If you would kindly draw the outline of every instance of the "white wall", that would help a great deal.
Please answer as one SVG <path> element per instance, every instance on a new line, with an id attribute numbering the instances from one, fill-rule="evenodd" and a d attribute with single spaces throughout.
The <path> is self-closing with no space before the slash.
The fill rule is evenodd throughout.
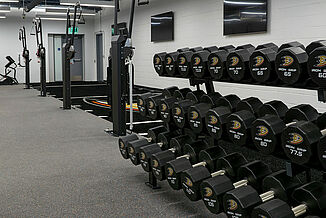
<path id="1" fill-rule="evenodd" d="M 32 28 L 32 18 L 29 17 L 24 19 L 20 16 L 9 16 L 8 18 L 0 20 L 0 66 L 3 67 L 7 62 L 5 58 L 8 55 L 12 56 L 18 63 L 18 54 L 22 54 L 22 45 L 18 38 L 18 31 L 24 24 L 27 34 L 27 44 L 30 51 L 31 65 L 31 82 L 39 82 L 40 73 L 38 60 L 36 56 L 36 37 L 30 35 Z M 84 34 L 85 48 L 85 80 L 96 80 L 95 55 L 95 44 L 94 23 L 94 19 L 86 18 L 86 25 L 79 25 L 79 33 Z M 65 34 L 65 21 L 56 21 L 42 20 L 43 34 L 43 39 L 44 45 L 48 53 L 48 34 Z M 20 82 L 24 83 L 25 71 L 23 68 L 18 68 L 18 78 Z M 49 55 L 47 55 L 47 79 L 49 82 Z"/>
<path id="2" fill-rule="evenodd" d="M 136 84 L 163 88 L 173 85 L 177 85 L 181 87 L 188 85 L 188 81 L 183 79 L 159 78 L 155 72 L 152 65 L 152 58 L 155 53 L 163 51 L 173 51 L 178 48 L 185 47 L 206 46 L 215 45 L 220 46 L 230 44 L 235 46 L 248 43 L 255 45 L 272 41 L 279 45 L 286 42 L 297 40 L 306 45 L 314 40 L 321 39 L 326 39 L 326 25 L 323 21 L 326 17 L 324 11 L 326 7 L 326 0 L 311 0 L 307 1 L 299 0 L 269 0 L 269 21 L 267 33 L 251 34 L 247 34 L 227 37 L 223 36 L 223 0 L 150 0 L 150 5 L 136 8 L 134 26 L 133 44 L 136 48 L 134 59 L 136 70 Z M 223 94 L 234 93 L 241 97 L 258 96 L 264 101 L 275 99 L 279 99 L 289 104 L 289 106 L 301 103 L 310 103 L 314 105 L 321 111 L 326 111 L 326 105 L 321 103 L 317 103 L 316 92 L 307 90 L 287 88 L 281 88 L 247 85 L 222 83 L 216 82 L 215 84 L 216 90 Z M 150 16 L 156 14 L 168 11 L 175 11 L 175 38 L 174 42 L 150 43 Z M 110 27 L 113 22 L 112 9 L 106 9 L 95 21 L 96 31 L 106 31 L 106 55 L 108 55 L 110 44 Z M 122 1 L 122 11 L 120 14 L 120 21 L 128 21 L 129 17 L 129 7 L 130 1 Z"/>

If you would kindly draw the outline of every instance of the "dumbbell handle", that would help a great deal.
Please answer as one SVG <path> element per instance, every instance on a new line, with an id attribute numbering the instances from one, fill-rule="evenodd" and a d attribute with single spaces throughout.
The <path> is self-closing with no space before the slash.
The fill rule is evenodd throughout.
<path id="1" fill-rule="evenodd" d="M 266 192 L 260 195 L 260 197 L 263 203 L 267 201 L 271 200 L 275 198 L 275 192 L 273 191 L 270 191 Z"/>
<path id="2" fill-rule="evenodd" d="M 308 208 L 306 204 L 302 204 L 293 208 L 292 209 L 293 213 L 295 217 L 298 217 L 305 214 L 306 213 Z"/>
<path id="3" fill-rule="evenodd" d="M 200 162 L 198 163 L 193 165 L 192 167 L 196 167 L 203 166 L 205 167 L 207 164 L 207 162 Z"/>
<path id="4" fill-rule="evenodd" d="M 221 170 L 217 171 L 211 174 L 211 177 L 221 176 L 225 174 L 227 172 L 224 170 Z"/>
<path id="5" fill-rule="evenodd" d="M 190 158 L 190 155 L 188 154 L 184 155 L 183 155 L 176 158 L 177 159 L 185 158 L 188 159 Z"/>
<path id="6" fill-rule="evenodd" d="M 289 126 L 297 123 L 297 121 L 292 121 L 294 122 L 287 123 L 286 126 L 287 128 Z"/>
<path id="7" fill-rule="evenodd" d="M 234 188 L 236 189 L 240 187 L 245 186 L 248 184 L 248 180 L 246 179 L 242 180 L 241 180 L 235 183 L 233 183 Z"/>

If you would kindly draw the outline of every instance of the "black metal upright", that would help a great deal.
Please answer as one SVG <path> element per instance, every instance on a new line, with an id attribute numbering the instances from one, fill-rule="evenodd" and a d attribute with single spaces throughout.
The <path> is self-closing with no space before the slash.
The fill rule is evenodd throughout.
<path id="1" fill-rule="evenodd" d="M 41 18 L 36 18 L 34 21 L 36 38 L 37 42 L 38 49 L 37 54 L 40 60 L 40 95 L 44 97 L 46 96 L 46 52 L 45 48 L 43 44 L 42 29 L 42 23 Z"/>
<path id="2" fill-rule="evenodd" d="M 63 66 L 63 109 L 67 110 L 71 109 L 71 84 L 70 65 L 71 59 L 75 56 L 74 43 L 75 32 L 76 22 L 77 10 L 80 6 L 78 2 L 74 7 L 73 21 L 73 25 L 71 27 L 71 22 L 70 9 L 67 10 L 67 14 L 66 33 L 66 43 L 64 44 L 62 52 L 63 63 L 62 68 Z M 72 32 L 73 33 L 69 34 L 69 28 L 72 27 Z"/>
<path id="3" fill-rule="evenodd" d="M 27 47 L 26 32 L 24 25 L 19 31 L 19 38 L 21 42 L 22 40 L 23 51 L 22 55 L 25 60 L 25 89 L 30 89 L 30 60 L 29 51 Z"/>

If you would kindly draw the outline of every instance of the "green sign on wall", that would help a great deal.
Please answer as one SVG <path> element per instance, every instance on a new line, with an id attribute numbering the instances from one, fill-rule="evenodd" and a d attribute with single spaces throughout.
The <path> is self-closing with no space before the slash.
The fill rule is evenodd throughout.
<path id="1" fill-rule="evenodd" d="M 73 27 L 70 27 L 68 31 L 70 35 L 71 34 L 72 34 Z M 79 29 L 78 27 L 75 27 L 75 29 L 74 33 L 78 33 Z"/>

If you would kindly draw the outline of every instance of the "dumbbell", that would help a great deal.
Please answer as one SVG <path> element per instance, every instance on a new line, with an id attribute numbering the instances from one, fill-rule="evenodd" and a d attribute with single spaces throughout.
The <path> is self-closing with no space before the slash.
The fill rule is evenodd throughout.
<path id="1" fill-rule="evenodd" d="M 119 149 L 121 154 L 124 159 L 129 159 L 129 155 L 127 147 L 129 142 L 138 140 L 140 139 L 137 134 L 132 134 L 130 135 L 124 136 L 119 138 L 118 142 L 119 146 Z M 155 143 L 157 140 L 158 133 L 159 134 L 163 132 L 166 132 L 167 130 L 165 126 L 157 126 L 159 127 L 154 127 L 148 130 L 147 134 L 148 136 L 147 138 L 143 138 L 147 140 L 148 144 L 151 143 Z"/>
<path id="2" fill-rule="evenodd" d="M 326 40 L 322 40 L 314 42 L 313 42 L 308 46 L 306 50 L 309 55 L 308 62 L 308 72 L 310 76 L 310 77 L 319 87 L 326 88 Z"/>
<path id="3" fill-rule="evenodd" d="M 173 96 L 174 92 L 179 90 L 178 87 L 174 86 L 170 87 L 163 89 L 162 94 L 160 95 L 149 96 L 149 97 L 142 100 L 145 102 L 146 112 L 147 113 L 149 118 L 153 119 L 157 119 L 158 117 L 158 111 L 159 105 L 162 99 L 164 99 L 169 98 Z"/>
<path id="4" fill-rule="evenodd" d="M 254 208 L 251 217 L 254 218 L 259 218 L 263 217 L 270 218 L 291 218 L 300 217 L 303 215 L 314 215 L 322 217 L 325 217 L 326 213 L 326 188 L 324 183 L 315 181 L 304 185 L 298 188 L 293 192 L 292 196 L 293 200 L 299 204 L 301 204 L 295 207 L 291 207 L 288 203 L 279 199 L 274 199 L 258 206 Z"/>
<path id="5" fill-rule="evenodd" d="M 258 150 L 264 154 L 270 154 L 281 151 L 280 147 L 281 141 L 281 135 L 285 128 L 301 120 L 308 121 L 315 121 L 319 115 L 317 110 L 310 105 L 306 104 L 296 105 L 298 106 L 293 107 L 286 111 L 287 107 L 281 102 L 277 101 L 279 105 L 278 107 L 281 108 L 280 113 L 276 113 L 268 112 L 268 108 L 262 106 L 261 109 L 260 117 L 253 122 L 251 130 L 251 134 L 253 142 L 255 146 Z M 271 109 L 275 103 L 273 103 L 270 108 Z"/>
<path id="6" fill-rule="evenodd" d="M 160 115 L 163 122 L 167 123 L 171 122 L 172 110 L 172 108 L 175 102 L 180 101 L 185 99 L 187 93 L 191 92 L 192 91 L 188 88 L 185 88 L 175 91 L 173 96 L 169 98 L 162 99 L 160 103 L 159 110 Z"/>
<path id="7" fill-rule="evenodd" d="M 175 86 L 174 86 L 167 88 L 163 89 L 162 94 L 163 95 L 159 95 L 151 96 L 146 100 L 145 99 L 146 105 L 146 110 L 149 118 L 156 120 L 159 116 L 159 110 L 160 104 L 163 98 L 164 99 L 169 98 L 173 96 L 175 91 L 180 90 Z"/>
<path id="8" fill-rule="evenodd" d="M 144 117 L 147 116 L 148 110 L 147 112 L 147 107 L 146 107 L 148 99 L 153 96 L 162 96 L 162 94 L 158 93 L 153 93 L 147 92 L 149 93 L 145 93 L 138 95 L 137 100 L 137 105 L 140 115 Z"/>
<path id="9" fill-rule="evenodd" d="M 203 181 L 201 185 L 200 184 L 200 189 L 202 194 L 202 198 L 205 204 L 209 211 L 215 214 L 220 213 L 223 208 L 223 197 L 225 193 L 234 189 L 238 188 L 242 186 L 250 185 L 259 190 L 261 189 L 261 185 L 263 178 L 272 173 L 268 166 L 264 163 L 260 161 L 254 161 L 246 164 L 240 167 L 237 173 L 237 179 L 241 179 L 236 182 L 232 181 L 232 179 L 224 175 L 213 177 Z"/>
<path id="10" fill-rule="evenodd" d="M 166 52 L 162 52 L 162 53 L 155 54 L 153 58 L 153 62 L 154 68 L 158 75 L 161 76 L 165 75 L 166 74 L 165 65 L 165 58 L 167 54 Z"/>
<path id="11" fill-rule="evenodd" d="M 266 43 L 268 44 L 259 45 L 250 57 L 249 66 L 251 74 L 251 75 L 254 79 L 256 81 L 260 83 L 266 83 L 275 81 L 278 77 L 276 73 L 275 72 L 275 61 L 278 48 L 274 43 Z"/>
<path id="12" fill-rule="evenodd" d="M 182 188 L 181 177 L 181 173 L 184 171 L 193 167 L 203 166 L 207 167 L 212 173 L 215 168 L 214 164 L 217 159 L 221 157 L 226 155 L 225 150 L 218 146 L 214 146 L 204 150 L 200 151 L 198 157 L 199 162 L 195 165 L 192 160 L 191 160 L 186 157 L 180 158 L 167 162 L 165 170 L 166 177 L 169 184 L 174 190 L 179 190 Z M 205 150 L 205 156 L 203 153 Z"/>
<path id="13" fill-rule="evenodd" d="M 229 46 L 224 46 L 219 48 L 217 51 L 211 52 L 209 56 L 208 55 L 207 68 L 210 75 L 213 80 L 220 80 L 227 77 L 226 68 L 226 63 L 228 54 L 236 49 L 235 48 L 233 45 L 227 45 Z"/>
<path id="14" fill-rule="evenodd" d="M 211 53 L 218 50 L 219 49 L 215 46 L 210 47 L 206 48 L 205 49 L 201 51 L 195 52 L 191 58 L 191 67 L 193 75 L 197 78 L 204 78 L 209 76 L 209 74 L 207 68 L 207 64 L 209 60 L 208 58 Z"/>
<path id="15" fill-rule="evenodd" d="M 300 81 L 304 81 L 308 76 L 306 70 L 308 58 L 308 55 L 304 47 L 301 43 L 295 42 L 286 44 L 286 46 L 281 46 L 275 60 L 275 69 L 278 75 L 278 78 L 286 84 L 290 84 L 291 85 L 296 83 Z"/>
<path id="16" fill-rule="evenodd" d="M 250 56 L 256 48 L 254 46 L 250 44 L 245 44 L 247 45 L 240 46 L 236 48 L 236 50 L 230 53 L 227 58 L 227 71 L 229 76 L 232 80 L 237 81 L 237 82 L 246 80 L 251 79 L 249 65 Z"/>
<path id="17" fill-rule="evenodd" d="M 260 194 L 256 189 L 249 185 L 240 187 L 236 189 L 230 191 L 225 194 L 223 198 L 223 202 L 224 210 L 229 217 L 236 216 L 243 218 L 250 218 L 251 213 L 254 207 L 271 200 L 277 198 L 282 200 L 286 202 L 289 202 L 291 198 L 291 195 L 294 190 L 302 185 L 301 181 L 296 177 L 288 177 L 285 170 L 280 170 L 264 178 L 262 185 L 263 187 L 264 193 Z"/>
<path id="18" fill-rule="evenodd" d="M 227 133 L 230 141 L 235 144 L 241 146 L 242 146 L 250 142 L 250 136 L 249 138 L 251 126 L 253 122 L 258 115 L 259 107 L 264 104 L 259 100 L 260 99 L 253 97 L 249 97 L 251 98 L 244 99 L 239 102 L 236 109 L 237 112 L 230 114 L 227 119 L 226 128 Z"/>
<path id="19" fill-rule="evenodd" d="M 186 136 L 187 137 L 177 137 L 172 139 L 170 143 L 172 149 L 153 154 L 151 160 L 152 170 L 154 175 L 157 179 L 161 181 L 166 179 L 166 175 L 165 168 L 168 162 L 177 159 L 183 158 L 187 158 L 193 164 L 198 162 L 198 155 L 200 151 L 208 148 L 209 146 L 206 141 L 202 140 L 193 140 Z"/>
<path id="20" fill-rule="evenodd" d="M 178 69 L 177 71 L 178 65 L 178 61 L 177 59 L 179 54 L 183 52 L 191 50 L 188 48 L 180 48 L 182 49 L 178 49 L 176 52 L 168 53 L 165 57 L 165 70 L 168 76 L 177 76 L 178 74 Z"/>
<path id="21" fill-rule="evenodd" d="M 191 78 L 189 77 L 193 75 L 192 74 L 191 63 L 193 54 L 196 52 L 202 51 L 203 49 L 202 47 L 192 48 L 191 50 L 180 53 L 179 54 L 177 58 L 178 60 L 178 71 L 181 76 L 181 77 L 186 78 Z"/>
<path id="22" fill-rule="evenodd" d="M 306 164 L 308 163 L 317 164 L 317 160 L 318 150 L 321 150 L 317 147 L 323 145 L 319 142 L 322 136 L 326 136 L 326 112 L 318 117 L 315 123 L 308 121 L 299 121 L 287 126 L 282 133 L 281 139 L 282 143 L 282 147 L 287 157 L 293 162 L 300 165 Z"/>
<path id="23" fill-rule="evenodd" d="M 200 103 L 194 105 L 190 107 L 188 111 L 189 125 L 192 130 L 196 133 L 198 134 L 206 130 L 205 125 L 205 117 L 208 110 L 212 108 L 217 106 L 218 100 L 218 99 L 222 97 L 220 93 L 216 92 L 215 92 L 203 95 L 200 99 Z"/>
<path id="24" fill-rule="evenodd" d="M 170 137 L 174 135 L 164 134 L 160 134 L 158 137 L 158 143 L 154 144 L 151 144 L 140 148 L 140 161 L 141 165 L 144 170 L 144 171 L 149 172 L 152 170 L 152 163 L 151 165 L 152 156 L 157 153 L 164 152 L 172 152 L 176 154 L 178 154 L 182 153 L 184 144 L 182 143 L 192 143 L 196 140 L 195 139 L 196 136 L 192 136 L 187 133 L 190 133 L 185 131 L 185 134 L 170 138 Z M 169 142 L 167 141 L 170 140 Z"/>
<path id="25" fill-rule="evenodd" d="M 177 127 L 181 129 L 187 127 L 188 124 L 189 126 L 188 117 L 188 111 L 191 106 L 199 102 L 200 98 L 205 94 L 205 92 L 201 90 L 196 90 L 198 91 L 191 92 L 187 94 L 186 99 L 181 101 L 175 102 L 172 108 L 172 117 L 174 122 Z"/>
<path id="26" fill-rule="evenodd" d="M 228 116 L 233 112 L 235 112 L 237 104 L 240 102 L 240 98 L 237 96 L 232 94 L 219 98 L 216 104 L 218 106 L 209 110 L 206 114 L 205 118 L 205 122 L 206 128 L 210 136 L 211 136 L 216 139 L 221 139 L 223 135 L 226 131 L 226 125 Z"/>
<path id="27" fill-rule="evenodd" d="M 243 155 L 239 153 L 233 153 L 216 160 L 215 164 L 214 171 L 211 171 L 207 168 L 203 166 L 194 167 L 187 170 L 181 173 L 182 188 L 187 197 L 192 201 L 197 201 L 202 198 L 201 193 L 200 186 L 203 180 L 210 178 L 218 176 L 225 175 L 233 179 L 237 178 L 236 177 L 236 173 L 239 167 L 247 163 L 247 161 Z M 206 159 L 208 157 L 201 157 L 204 155 L 209 155 L 205 150 L 199 153 L 199 160 Z"/>

